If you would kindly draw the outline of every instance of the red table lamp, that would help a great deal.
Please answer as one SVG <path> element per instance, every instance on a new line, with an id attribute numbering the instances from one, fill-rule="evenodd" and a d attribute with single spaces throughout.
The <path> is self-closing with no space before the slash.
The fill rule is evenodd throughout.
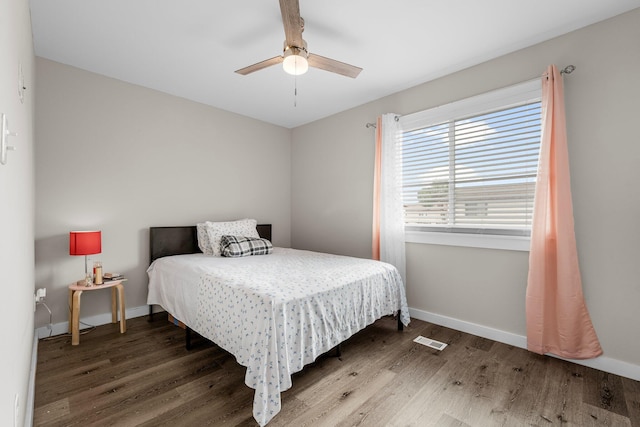
<path id="1" fill-rule="evenodd" d="M 85 278 L 88 274 L 87 265 L 87 255 L 89 255 L 101 253 L 101 231 L 71 231 L 69 237 L 69 255 L 85 255 Z"/>

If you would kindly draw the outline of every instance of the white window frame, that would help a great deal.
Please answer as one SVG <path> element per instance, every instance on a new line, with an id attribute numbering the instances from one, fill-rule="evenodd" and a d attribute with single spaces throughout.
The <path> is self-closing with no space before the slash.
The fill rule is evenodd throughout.
<path id="1" fill-rule="evenodd" d="M 539 78 L 527 82 L 496 90 L 441 106 L 399 117 L 400 126 L 404 131 L 414 129 L 427 123 L 434 124 L 467 116 L 473 116 L 501 109 L 538 101 L 541 99 L 541 82 Z M 529 251 L 530 243 L 530 237 L 509 235 L 456 233 L 431 231 L 418 231 L 405 227 L 405 242 L 410 243 L 432 244 L 521 251 Z"/>

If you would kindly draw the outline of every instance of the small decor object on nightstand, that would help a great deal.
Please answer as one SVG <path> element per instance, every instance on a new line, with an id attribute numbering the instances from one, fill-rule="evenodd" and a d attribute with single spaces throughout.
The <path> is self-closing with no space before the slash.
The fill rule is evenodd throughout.
<path id="1" fill-rule="evenodd" d="M 104 284 L 103 283 L 102 264 L 101 261 L 95 261 L 94 263 L 93 272 L 94 282 L 97 286 L 98 285 Z"/>

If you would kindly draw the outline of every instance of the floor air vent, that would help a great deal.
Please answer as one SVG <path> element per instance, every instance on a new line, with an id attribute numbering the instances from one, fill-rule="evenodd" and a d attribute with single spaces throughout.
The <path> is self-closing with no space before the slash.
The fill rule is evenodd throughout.
<path id="1" fill-rule="evenodd" d="M 426 346 L 437 350 L 443 350 L 447 345 L 448 344 L 444 343 L 428 338 L 421 336 L 419 336 L 413 340 L 415 342 Z"/>

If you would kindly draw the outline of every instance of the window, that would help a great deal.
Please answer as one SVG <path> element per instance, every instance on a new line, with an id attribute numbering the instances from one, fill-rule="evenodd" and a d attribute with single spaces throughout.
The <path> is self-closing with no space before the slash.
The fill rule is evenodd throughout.
<path id="1" fill-rule="evenodd" d="M 438 233 L 437 239 L 442 240 L 444 235 L 459 235 L 452 237 L 444 237 L 443 243 L 460 240 L 463 234 L 485 237 L 502 236 L 502 240 L 515 238 L 522 242 L 517 249 L 527 249 L 533 210 L 533 202 L 541 133 L 541 87 L 539 81 L 533 81 L 399 118 L 400 131 L 398 141 L 401 146 L 402 180 L 402 195 L 405 218 L 405 229 L 409 237 L 423 234 L 418 241 L 427 233 Z"/>

